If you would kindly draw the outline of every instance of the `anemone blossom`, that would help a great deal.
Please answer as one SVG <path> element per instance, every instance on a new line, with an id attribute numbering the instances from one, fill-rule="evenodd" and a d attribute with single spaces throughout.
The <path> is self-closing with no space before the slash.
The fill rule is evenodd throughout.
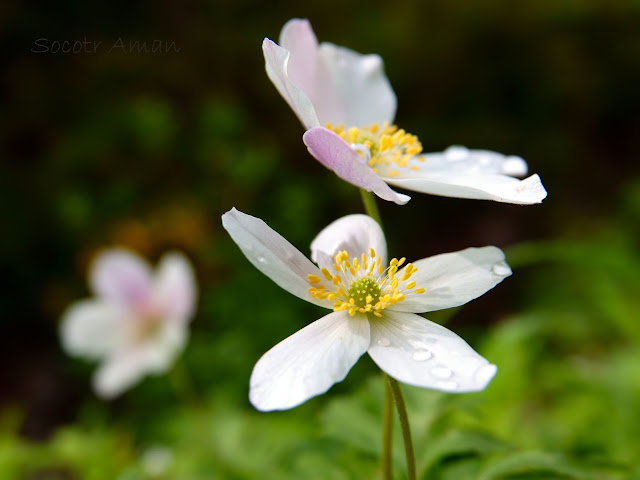
<path id="1" fill-rule="evenodd" d="M 376 54 L 363 55 L 330 43 L 319 44 L 309 22 L 301 19 L 292 19 L 285 24 L 280 34 L 279 45 L 265 37 L 263 48 L 267 74 L 280 93 L 299 118 L 306 130 L 303 140 L 312 156 L 347 182 L 374 193 L 381 198 L 400 204 L 407 203 L 411 197 L 393 191 L 389 185 L 413 191 L 441 196 L 489 200 L 518 204 L 540 203 L 547 195 L 537 173 L 521 181 L 515 177 L 526 176 L 528 168 L 526 162 L 519 156 L 509 156 L 485 150 L 470 150 L 456 145 L 441 153 L 422 153 L 422 146 L 417 137 L 393 125 L 396 109 L 396 96 L 385 74 L 382 59 Z"/>
<path id="2" fill-rule="evenodd" d="M 165 254 L 154 272 L 146 260 L 127 250 L 118 248 L 106 250 L 97 256 L 90 267 L 88 281 L 95 298 L 78 301 L 68 307 L 61 319 L 60 332 L 63 348 L 71 355 L 101 362 L 93 377 L 93 385 L 97 394 L 105 399 L 115 397 L 138 382 L 147 374 L 158 374 L 168 370 L 185 344 L 188 334 L 188 323 L 193 315 L 196 298 L 196 285 L 192 268 L 185 256 L 176 252 Z"/>
<path id="3" fill-rule="evenodd" d="M 264 411 L 289 409 L 327 391 L 334 383 L 342 381 L 356 361 L 366 352 L 381 369 L 392 377 L 407 384 L 449 392 L 470 392 L 484 389 L 496 372 L 496 367 L 477 353 L 461 338 L 446 328 L 416 314 L 459 306 L 485 293 L 511 274 L 502 251 L 496 247 L 470 248 L 458 252 L 443 254 L 409 263 L 404 258 L 387 260 L 386 240 L 380 226 L 367 215 L 348 215 L 334 222 L 321 231 L 311 244 L 311 261 L 261 220 L 233 209 L 222 216 L 223 226 L 251 263 L 277 284 L 297 297 L 332 311 L 281 342 L 262 356 L 254 367 L 250 380 L 250 401 L 258 409 Z"/>

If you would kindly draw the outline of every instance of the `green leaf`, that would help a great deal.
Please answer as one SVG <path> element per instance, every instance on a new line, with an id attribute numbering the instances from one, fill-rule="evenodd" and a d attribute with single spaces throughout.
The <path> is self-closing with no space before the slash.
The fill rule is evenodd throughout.
<path id="1" fill-rule="evenodd" d="M 493 437 L 488 433 L 480 431 L 468 431 L 454 430 L 448 432 L 443 436 L 439 438 L 434 438 L 424 448 L 425 452 L 423 456 L 425 460 L 424 470 L 428 473 L 433 470 L 437 470 L 439 466 L 447 462 L 455 462 L 456 458 L 461 459 L 467 457 L 482 457 L 495 452 L 503 451 L 509 448 L 505 443 Z"/>
<path id="2" fill-rule="evenodd" d="M 599 474 L 587 467 L 577 465 L 565 456 L 556 453 L 532 451 L 512 453 L 504 456 L 496 457 L 486 463 L 478 476 L 478 480 L 488 480 L 543 479 L 578 479 L 582 480 L 602 478 Z"/>

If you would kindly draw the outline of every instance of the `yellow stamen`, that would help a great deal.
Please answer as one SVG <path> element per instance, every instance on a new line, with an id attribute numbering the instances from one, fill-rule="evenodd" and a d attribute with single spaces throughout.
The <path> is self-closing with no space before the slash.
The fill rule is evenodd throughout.
<path id="1" fill-rule="evenodd" d="M 353 126 L 345 130 L 343 125 L 334 126 L 329 123 L 326 124 L 327 128 L 338 134 L 344 140 L 350 144 L 362 144 L 369 150 L 370 156 L 367 161 L 368 165 L 377 173 L 389 176 L 397 176 L 401 173 L 395 168 L 414 168 L 409 166 L 409 161 L 413 159 L 424 161 L 422 157 L 418 156 L 422 151 L 422 145 L 416 136 L 385 122 L 382 126 L 375 124 L 365 127 L 357 127 Z M 359 150 L 358 155 L 364 155 Z"/>
<path id="2" fill-rule="evenodd" d="M 306 275 L 311 286 L 308 291 L 311 296 L 319 300 L 325 300 L 330 303 L 335 311 L 347 311 L 351 317 L 358 313 L 371 314 L 381 318 L 383 310 L 405 300 L 405 293 L 411 291 L 418 294 L 426 292 L 424 288 L 415 289 L 417 281 L 407 281 L 418 268 L 409 263 L 402 269 L 401 276 L 395 277 L 400 267 L 407 261 L 405 257 L 391 259 L 387 268 L 383 267 L 381 257 L 377 255 L 372 247 L 357 255 L 351 257 L 347 251 L 340 251 L 335 256 L 334 273 L 323 267 L 320 271 L 323 278 L 314 274 Z"/>

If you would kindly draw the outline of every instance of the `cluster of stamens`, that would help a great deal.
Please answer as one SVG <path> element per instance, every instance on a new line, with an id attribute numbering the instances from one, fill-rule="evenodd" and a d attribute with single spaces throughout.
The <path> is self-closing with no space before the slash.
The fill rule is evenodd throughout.
<path id="1" fill-rule="evenodd" d="M 388 267 L 384 268 L 381 263 L 381 257 L 376 255 L 374 249 L 370 248 L 368 254 L 362 253 L 360 257 L 353 257 L 350 261 L 348 251 L 340 251 L 335 257 L 334 269 L 337 273 L 332 273 L 326 268 L 321 269 L 323 278 L 311 274 L 307 276 L 311 286 L 309 293 L 315 298 L 332 302 L 334 311 L 348 311 L 349 315 L 353 316 L 357 313 L 371 313 L 378 317 L 382 316 L 381 312 L 389 306 L 405 300 L 405 292 L 420 294 L 425 292 L 425 288 L 416 288 L 416 282 L 409 279 L 419 269 L 409 262 L 403 269 L 400 276 L 396 276 L 398 270 L 405 262 L 405 258 L 391 260 Z"/>
<path id="2" fill-rule="evenodd" d="M 416 136 L 408 133 L 394 125 L 390 125 L 385 121 L 381 128 L 378 124 L 373 124 L 367 127 L 352 127 L 345 130 L 343 125 L 333 126 L 329 123 L 325 127 L 333 131 L 353 147 L 358 154 L 364 157 L 368 164 L 375 172 L 389 176 L 396 176 L 401 173 L 394 168 L 409 168 L 413 170 L 418 170 L 417 165 L 409 166 L 409 161 L 413 159 L 424 162 L 424 157 L 418 156 L 422 151 L 422 145 Z M 369 156 L 356 146 L 365 146 L 368 150 Z"/>

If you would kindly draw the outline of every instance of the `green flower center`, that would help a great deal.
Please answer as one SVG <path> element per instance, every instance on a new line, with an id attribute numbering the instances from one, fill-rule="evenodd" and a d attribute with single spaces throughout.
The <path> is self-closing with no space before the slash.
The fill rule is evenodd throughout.
<path id="1" fill-rule="evenodd" d="M 379 300 L 381 292 L 379 285 L 372 277 L 366 276 L 353 281 L 350 285 L 348 292 L 349 297 L 354 299 L 356 307 L 364 307 L 368 304 L 372 304 L 375 305 Z"/>

